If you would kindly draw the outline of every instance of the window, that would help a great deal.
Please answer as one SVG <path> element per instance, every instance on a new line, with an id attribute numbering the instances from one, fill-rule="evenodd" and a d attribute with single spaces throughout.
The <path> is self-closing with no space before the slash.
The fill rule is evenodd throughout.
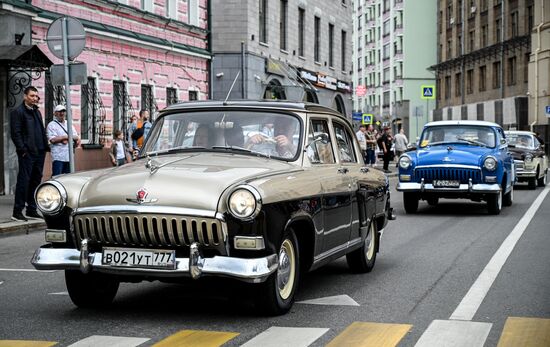
<path id="1" fill-rule="evenodd" d="M 479 71 L 479 91 L 485 91 L 486 89 L 486 66 L 484 65 L 485 66 L 480 66 Z"/>
<path id="2" fill-rule="evenodd" d="M 355 157 L 353 142 L 352 137 L 349 132 L 344 126 L 337 122 L 333 122 L 334 131 L 335 133 L 339 156 L 342 163 L 357 162 L 356 155 Z"/>
<path id="3" fill-rule="evenodd" d="M 466 84 L 467 94 L 472 94 L 473 92 L 473 69 L 471 69 L 467 71 L 467 79 Z"/>
<path id="4" fill-rule="evenodd" d="M 486 24 L 481 27 L 481 47 L 487 47 L 488 45 L 488 25 Z"/>
<path id="5" fill-rule="evenodd" d="M 320 62 L 320 42 L 321 38 L 320 27 L 320 18 L 316 16 L 315 15 L 314 22 L 314 61 L 316 62 Z"/>
<path id="6" fill-rule="evenodd" d="M 495 21 L 495 42 L 501 42 L 501 36 L 502 30 L 501 32 L 502 20 L 499 18 L 498 17 Z"/>
<path id="7" fill-rule="evenodd" d="M 281 0 L 280 3 L 280 49 L 285 50 L 287 50 L 287 24 L 288 16 L 287 18 L 288 8 L 288 1 L 286 0 Z"/>
<path id="8" fill-rule="evenodd" d="M 527 7 L 526 15 L 527 17 L 527 32 L 529 33 L 533 28 L 534 24 L 533 9 L 533 5 L 531 5 Z"/>
<path id="9" fill-rule="evenodd" d="M 126 135 L 125 129 L 125 125 L 128 121 L 127 116 L 127 105 L 129 105 L 129 100 L 124 81 L 113 81 L 113 130 L 120 130 Z"/>
<path id="10" fill-rule="evenodd" d="M 447 17 L 447 29 L 451 28 L 453 24 L 454 19 L 453 16 L 453 6 L 452 2 L 449 2 L 447 6 L 446 19 Z"/>
<path id="11" fill-rule="evenodd" d="M 508 77 L 508 85 L 515 85 L 516 83 L 517 78 L 516 67 L 516 57 L 511 57 L 509 58 L 508 59 L 508 69 L 507 73 Z"/>
<path id="12" fill-rule="evenodd" d="M 153 117 L 155 109 L 155 103 L 151 85 L 143 85 L 142 83 L 141 88 L 141 109 L 149 111 L 149 114 L 151 118 Z"/>
<path id="13" fill-rule="evenodd" d="M 87 83 L 81 86 L 81 139 L 91 143 L 97 143 L 95 137 L 97 133 L 98 109 L 98 105 L 97 101 L 98 97 L 98 92 L 96 84 L 96 79 L 88 76 Z"/>
<path id="14" fill-rule="evenodd" d="M 267 0 L 259 0 L 259 38 L 260 42 L 264 43 L 268 43 L 267 32 Z"/>
<path id="15" fill-rule="evenodd" d="M 488 4 L 488 0 L 481 0 L 481 11 L 487 11 L 488 7 L 487 2 Z"/>
<path id="16" fill-rule="evenodd" d="M 305 46 L 305 42 L 304 38 L 305 32 L 305 10 L 301 8 L 299 8 L 299 24 L 298 22 L 299 29 L 298 46 L 299 56 L 304 56 Z"/>
<path id="17" fill-rule="evenodd" d="M 452 57 L 452 41 L 453 40 L 449 39 L 447 41 L 447 47 L 446 45 L 447 51 L 446 58 L 449 59 Z"/>
<path id="18" fill-rule="evenodd" d="M 524 82 L 526 83 L 528 82 L 529 74 L 529 67 L 530 53 L 526 53 L 525 55 L 524 64 Z"/>
<path id="19" fill-rule="evenodd" d="M 383 46 L 383 59 L 386 60 L 384 59 L 389 59 L 390 55 L 390 45 L 389 43 Z"/>
<path id="20" fill-rule="evenodd" d="M 166 0 L 166 9 L 165 7 L 166 13 L 166 17 L 174 19 L 177 19 L 177 0 Z"/>
<path id="21" fill-rule="evenodd" d="M 469 33 L 468 51 L 471 52 L 475 50 L 475 30 L 471 30 Z"/>
<path id="22" fill-rule="evenodd" d="M 515 12 L 510 13 L 510 28 L 511 32 L 510 33 L 512 38 L 519 36 L 519 30 L 518 15 L 518 11 L 513 11 Z"/>
<path id="23" fill-rule="evenodd" d="M 383 91 L 383 102 L 382 106 L 385 107 L 389 107 L 390 103 L 390 93 L 389 91 L 385 91 L 384 93 Z"/>
<path id="24" fill-rule="evenodd" d="M 388 83 L 390 80 L 390 68 L 388 67 L 389 68 L 384 68 L 383 73 L 383 83 Z"/>
<path id="25" fill-rule="evenodd" d="M 333 67 L 334 65 L 334 51 L 333 47 L 334 43 L 334 26 L 333 24 L 329 24 L 329 31 L 328 35 L 329 35 L 328 41 L 329 55 L 329 67 Z"/>
<path id="26" fill-rule="evenodd" d="M 332 149 L 327 120 L 311 120 L 308 136 L 308 144 L 306 152 L 310 162 L 313 164 L 331 164 L 335 163 L 334 154 Z"/>
<path id="27" fill-rule="evenodd" d="M 455 76 L 455 96 L 458 97 L 462 95 L 461 86 L 462 88 L 462 74 L 460 73 L 456 73 Z"/>
<path id="28" fill-rule="evenodd" d="M 390 33 L 390 20 L 388 20 L 383 23 L 383 35 L 384 37 L 389 35 Z"/>
<path id="29" fill-rule="evenodd" d="M 194 101 L 198 100 L 198 93 L 199 92 L 195 91 L 190 90 L 188 93 L 188 97 L 189 101 Z"/>
<path id="30" fill-rule="evenodd" d="M 462 0 L 458 0 L 457 4 L 456 19 L 456 23 L 458 24 L 462 22 L 462 14 L 463 2 Z"/>
<path id="31" fill-rule="evenodd" d="M 389 11 L 390 9 L 390 0 L 384 0 L 384 4 L 383 2 L 384 6 L 383 9 L 384 13 Z"/>
<path id="32" fill-rule="evenodd" d="M 167 87 L 166 90 L 166 102 L 167 106 L 174 104 L 178 102 L 177 89 L 175 88 Z"/>
<path id="33" fill-rule="evenodd" d="M 462 35 L 458 35 L 457 37 L 456 48 L 456 54 L 458 55 L 462 55 L 463 53 L 462 39 Z"/>
<path id="34" fill-rule="evenodd" d="M 449 99 L 451 94 L 451 76 L 446 76 L 445 79 L 445 99 Z"/>
<path id="35" fill-rule="evenodd" d="M 199 26 L 199 0 L 188 0 L 188 22 L 190 25 Z"/>
<path id="36" fill-rule="evenodd" d="M 153 12 L 153 0 L 141 0 L 140 2 L 140 6 L 141 10 L 147 11 L 149 12 Z"/>
<path id="37" fill-rule="evenodd" d="M 500 80 L 500 62 L 494 62 L 493 65 L 493 87 L 494 89 L 499 88 L 501 83 Z"/>
<path id="38" fill-rule="evenodd" d="M 341 30 L 341 59 L 342 71 L 346 71 L 346 45 L 347 35 L 346 31 Z"/>

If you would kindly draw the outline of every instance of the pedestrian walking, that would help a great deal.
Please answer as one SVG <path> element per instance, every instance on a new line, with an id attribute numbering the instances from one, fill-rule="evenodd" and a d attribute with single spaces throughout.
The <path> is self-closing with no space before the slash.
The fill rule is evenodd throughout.
<path id="1" fill-rule="evenodd" d="M 408 141 L 403 128 L 401 128 L 398 134 L 396 134 L 394 138 L 395 150 L 396 157 L 399 158 L 401 154 L 402 154 L 407 151 Z M 398 159 L 396 165 L 397 166 L 398 164 Z"/>
<path id="2" fill-rule="evenodd" d="M 54 110 L 54 119 L 47 125 L 47 134 L 50 144 L 52 163 L 52 176 L 57 176 L 55 175 L 70 173 L 69 152 L 69 147 L 68 143 L 69 139 L 68 128 L 67 122 L 65 118 L 66 114 L 66 109 L 64 105 L 57 105 Z M 73 142 L 74 148 L 78 147 L 80 143 L 80 139 L 73 125 L 72 130 Z"/>
<path id="3" fill-rule="evenodd" d="M 113 141 L 111 146 L 111 150 L 109 153 L 110 158 L 113 166 L 121 166 L 131 161 L 131 150 L 124 141 L 123 135 L 122 131 L 118 129 L 113 132 Z"/>
<path id="4" fill-rule="evenodd" d="M 139 150 L 143 145 L 144 140 L 148 134 L 149 131 L 152 125 L 149 121 L 149 111 L 142 109 L 139 113 L 139 118 L 136 123 L 131 123 L 133 124 L 131 128 L 131 134 L 132 146 L 134 150 Z"/>
<path id="5" fill-rule="evenodd" d="M 389 163 L 392 159 L 393 153 L 391 150 L 392 142 L 393 140 L 390 127 L 385 127 L 382 134 L 378 140 L 378 144 L 380 149 L 383 153 L 383 171 L 386 173 L 392 173 L 389 169 Z"/>
<path id="6" fill-rule="evenodd" d="M 360 146 L 361 152 L 362 155 L 365 162 L 367 162 L 366 152 L 367 148 L 366 135 L 366 128 L 363 124 L 359 126 L 359 130 L 356 132 L 356 136 Z"/>
<path id="7" fill-rule="evenodd" d="M 376 160 L 376 147 L 377 143 L 376 138 L 376 134 L 374 130 L 373 125 L 369 125 L 367 129 L 365 134 L 366 140 L 366 164 L 371 166 L 372 168 L 375 164 Z"/>
<path id="8" fill-rule="evenodd" d="M 36 204 L 34 198 L 34 191 L 40 183 L 42 179 L 45 156 L 46 151 L 49 151 L 48 141 L 41 113 L 38 109 L 38 102 L 39 98 L 38 91 L 34 86 L 29 86 L 24 89 L 23 103 L 10 113 L 10 126 L 11 138 L 16 148 L 18 159 L 18 169 L 19 167 L 15 192 L 15 198 L 12 219 L 16 221 L 28 221 L 27 217 L 32 218 L 43 218 L 38 214 Z M 26 206 L 26 216 L 22 213 Z"/>

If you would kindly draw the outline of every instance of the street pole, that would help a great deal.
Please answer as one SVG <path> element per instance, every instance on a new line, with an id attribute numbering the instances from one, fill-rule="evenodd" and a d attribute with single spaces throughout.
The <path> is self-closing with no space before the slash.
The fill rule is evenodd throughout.
<path id="1" fill-rule="evenodd" d="M 70 81 L 68 51 L 67 18 L 65 17 L 62 22 L 62 40 L 63 52 L 64 74 L 65 85 L 66 103 L 67 130 L 68 136 L 69 161 L 70 169 L 71 173 L 75 172 L 74 164 L 73 143 L 72 121 L 71 108 Z"/>
<path id="2" fill-rule="evenodd" d="M 426 123 L 430 122 L 429 121 L 429 99 L 426 99 Z"/>

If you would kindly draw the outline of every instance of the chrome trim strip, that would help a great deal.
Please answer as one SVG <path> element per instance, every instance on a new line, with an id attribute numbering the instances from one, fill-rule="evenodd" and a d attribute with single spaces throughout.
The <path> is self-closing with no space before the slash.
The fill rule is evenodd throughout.
<path id="1" fill-rule="evenodd" d="M 180 215 L 201 217 L 214 218 L 224 220 L 223 214 L 208 210 L 184 208 L 165 206 L 143 206 L 121 205 L 103 205 L 105 206 L 84 207 L 75 209 L 72 214 L 74 215 L 79 214 L 98 214 L 96 213 L 107 214 L 113 213 L 122 214 L 139 214 L 143 213 L 158 214 L 163 214 Z"/>
<path id="2" fill-rule="evenodd" d="M 472 193 L 497 193 L 501 191 L 501 189 L 498 184 L 462 184 L 457 188 L 434 188 L 433 184 L 426 184 L 403 182 L 398 182 L 396 189 L 403 192 L 443 192 Z"/>
<path id="3" fill-rule="evenodd" d="M 201 275 L 222 276 L 235 278 L 247 282 L 257 283 L 265 281 L 269 276 L 277 270 L 278 264 L 278 258 L 276 253 L 268 256 L 260 258 L 240 258 L 221 256 L 215 256 L 211 258 L 195 258 L 196 261 L 202 262 Z M 87 263 L 91 271 L 95 271 L 123 275 L 140 275 L 158 277 L 173 277 L 190 276 L 189 258 L 176 258 L 176 267 L 174 270 L 116 267 L 102 264 L 102 253 L 89 253 L 84 254 L 85 258 L 82 263 Z M 75 249 L 47 248 L 38 248 L 33 255 L 31 262 L 34 267 L 39 270 L 50 270 L 79 269 L 81 265 L 81 252 Z"/>
<path id="4" fill-rule="evenodd" d="M 326 251 L 314 257 L 314 263 L 321 261 L 339 252 L 355 245 L 362 242 L 362 241 L 360 237 L 349 241 L 343 244 Z"/>
<path id="5" fill-rule="evenodd" d="M 472 169 L 479 170 L 481 171 L 480 167 L 476 166 L 469 165 L 455 164 L 434 164 L 432 165 L 428 165 L 416 166 L 415 169 L 432 168 L 453 168 Z"/>

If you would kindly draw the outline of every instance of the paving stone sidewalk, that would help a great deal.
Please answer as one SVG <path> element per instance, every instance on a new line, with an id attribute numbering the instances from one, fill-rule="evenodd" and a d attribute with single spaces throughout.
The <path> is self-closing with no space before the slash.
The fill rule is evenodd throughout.
<path id="1" fill-rule="evenodd" d="M 46 226 L 44 220 L 38 219 L 30 219 L 26 222 L 22 222 L 14 221 L 11 218 L 13 211 L 14 195 L 0 195 L 0 237 L 5 235 L 9 235 L 15 233 L 26 233 L 45 230 Z"/>

